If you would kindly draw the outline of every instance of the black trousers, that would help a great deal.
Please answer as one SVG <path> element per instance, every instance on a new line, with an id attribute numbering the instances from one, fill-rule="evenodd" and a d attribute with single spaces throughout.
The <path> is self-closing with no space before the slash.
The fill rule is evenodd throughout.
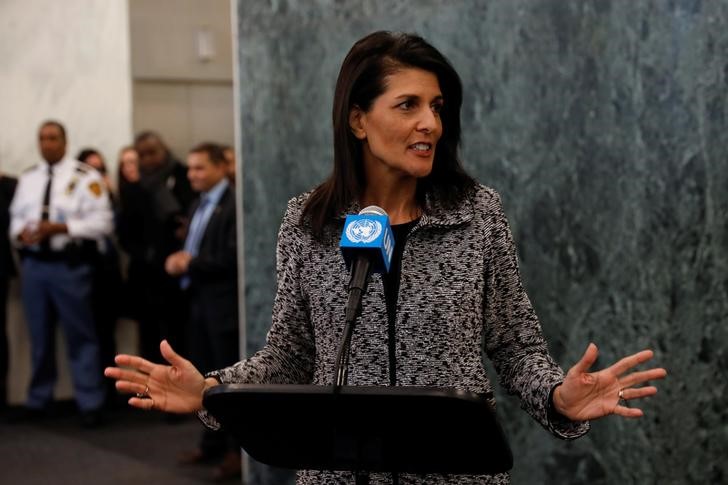
<path id="1" fill-rule="evenodd" d="M 102 369 L 106 367 L 115 365 L 114 358 L 116 354 L 116 344 L 115 335 L 117 321 L 120 315 L 120 305 L 122 293 L 122 281 L 117 256 L 115 252 L 111 256 L 107 255 L 97 261 L 94 265 L 94 270 L 91 300 L 92 311 L 94 315 L 97 336 L 99 344 L 99 358 Z M 117 395 L 113 379 L 106 379 L 107 395 L 107 401 Z M 124 403 L 127 397 L 123 397 Z"/>
<path id="2" fill-rule="evenodd" d="M 239 337 L 237 315 L 233 314 L 228 316 L 210 315 L 210 310 L 201 305 L 192 294 L 189 307 L 188 346 L 190 361 L 204 374 L 213 370 L 230 366 L 239 360 L 239 348 L 238 341 Z M 227 451 L 239 451 L 239 446 L 225 430 L 217 431 L 204 429 L 199 446 L 200 450 L 208 456 L 220 456 Z"/>
<path id="3" fill-rule="evenodd" d="M 7 302 L 9 282 L 7 277 L 4 275 L 0 277 L 0 409 L 7 407 L 7 378 L 9 363 L 9 352 L 6 327 L 7 319 Z"/>
<path id="4" fill-rule="evenodd" d="M 139 323 L 140 352 L 143 357 L 155 363 L 164 363 L 159 350 L 159 344 L 162 339 L 167 339 L 177 353 L 184 356 L 188 354 L 184 332 L 187 320 L 184 299 L 177 279 L 169 276 L 164 270 L 163 266 L 147 264 L 135 264 L 130 270 L 128 285 L 131 287 L 130 295 L 134 300 L 136 318 Z"/>

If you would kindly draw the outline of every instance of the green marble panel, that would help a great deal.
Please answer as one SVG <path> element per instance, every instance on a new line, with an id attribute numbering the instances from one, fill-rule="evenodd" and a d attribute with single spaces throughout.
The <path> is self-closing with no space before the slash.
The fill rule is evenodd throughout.
<path id="1" fill-rule="evenodd" d="M 240 90 L 245 214 L 246 313 L 249 353 L 261 346 L 268 328 L 274 288 L 274 251 L 277 230 L 287 199 L 314 186 L 330 172 L 332 152 L 331 113 L 333 86 L 343 57 L 355 40 L 376 29 L 418 32 L 450 58 L 464 82 L 462 159 L 470 173 L 500 192 L 518 244 L 523 278 L 556 359 L 565 367 L 576 361 L 591 340 L 601 347 L 600 367 L 648 345 L 656 350 L 656 361 L 671 372 L 657 396 L 644 404 L 645 418 L 633 422 L 612 417 L 596 422 L 588 436 L 567 444 L 551 437 L 519 409 L 516 399 L 499 394 L 499 411 L 515 452 L 514 484 L 724 483 L 727 478 L 728 330 L 728 2 L 724 0 L 507 0 L 477 1 L 391 0 L 245 1 L 238 1 Z M 292 480 L 289 476 L 254 465 L 251 483 L 270 484 Z"/>

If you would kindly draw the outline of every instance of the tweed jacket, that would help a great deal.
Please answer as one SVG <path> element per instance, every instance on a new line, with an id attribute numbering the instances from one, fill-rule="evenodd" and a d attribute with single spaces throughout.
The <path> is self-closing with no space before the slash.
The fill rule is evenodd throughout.
<path id="1" fill-rule="evenodd" d="M 550 356 L 538 320 L 520 280 L 514 242 L 497 192 L 479 185 L 457 208 L 446 210 L 435 197 L 427 197 L 424 214 L 411 231 L 403 251 L 396 319 L 396 373 L 398 385 L 450 387 L 489 395 L 493 405 L 492 385 L 483 365 L 483 350 L 492 361 L 504 389 L 520 398 L 522 407 L 552 434 L 567 440 L 586 434 L 589 423 L 574 423 L 549 411 L 550 391 L 563 380 L 563 371 Z M 326 386 L 332 384 L 337 351 L 342 333 L 348 272 L 338 247 L 343 221 L 325 234 L 323 240 L 315 240 L 306 224 L 299 221 L 308 193 L 290 200 L 279 232 L 277 254 L 277 291 L 273 308 L 273 320 L 264 348 L 248 359 L 212 374 L 223 383 L 308 383 Z M 362 312 L 352 339 L 348 384 L 389 386 L 388 328 L 382 275 L 373 274 L 362 303 Z M 486 476 L 400 475 L 400 484 L 431 484 L 508 483 L 508 474 Z M 298 484 L 355 483 L 351 473 L 303 471 L 298 474 Z M 393 483 L 388 474 L 371 474 L 371 484 Z M 215 426 L 214 419 L 202 412 L 200 416 L 207 425 Z"/>

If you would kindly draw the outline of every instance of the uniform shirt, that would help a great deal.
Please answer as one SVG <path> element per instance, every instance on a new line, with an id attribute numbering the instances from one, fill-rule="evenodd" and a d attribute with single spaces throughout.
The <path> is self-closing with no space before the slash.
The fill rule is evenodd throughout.
<path id="1" fill-rule="evenodd" d="M 102 249 L 105 236 L 110 235 L 113 229 L 113 217 L 108 196 L 105 191 L 103 181 L 99 173 L 91 167 L 67 156 L 52 166 L 53 178 L 51 187 L 49 221 L 55 223 L 65 223 L 68 229 L 68 234 L 58 234 L 51 237 L 50 246 L 53 251 L 62 251 L 70 241 L 83 239 L 95 240 Z M 41 221 L 43 200 L 48 177 L 48 164 L 44 162 L 29 168 L 20 176 L 16 192 L 10 207 L 11 220 L 9 234 L 14 244 L 19 245 L 18 237 L 26 227 L 32 227 Z"/>

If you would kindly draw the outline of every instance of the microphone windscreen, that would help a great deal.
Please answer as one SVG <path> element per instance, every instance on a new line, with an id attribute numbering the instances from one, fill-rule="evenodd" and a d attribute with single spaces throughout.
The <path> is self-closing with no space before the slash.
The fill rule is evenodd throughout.
<path id="1" fill-rule="evenodd" d="M 371 205 L 366 207 L 359 212 L 359 215 L 369 214 L 376 215 L 388 216 L 388 215 L 384 209 L 378 206 L 374 205 Z"/>

